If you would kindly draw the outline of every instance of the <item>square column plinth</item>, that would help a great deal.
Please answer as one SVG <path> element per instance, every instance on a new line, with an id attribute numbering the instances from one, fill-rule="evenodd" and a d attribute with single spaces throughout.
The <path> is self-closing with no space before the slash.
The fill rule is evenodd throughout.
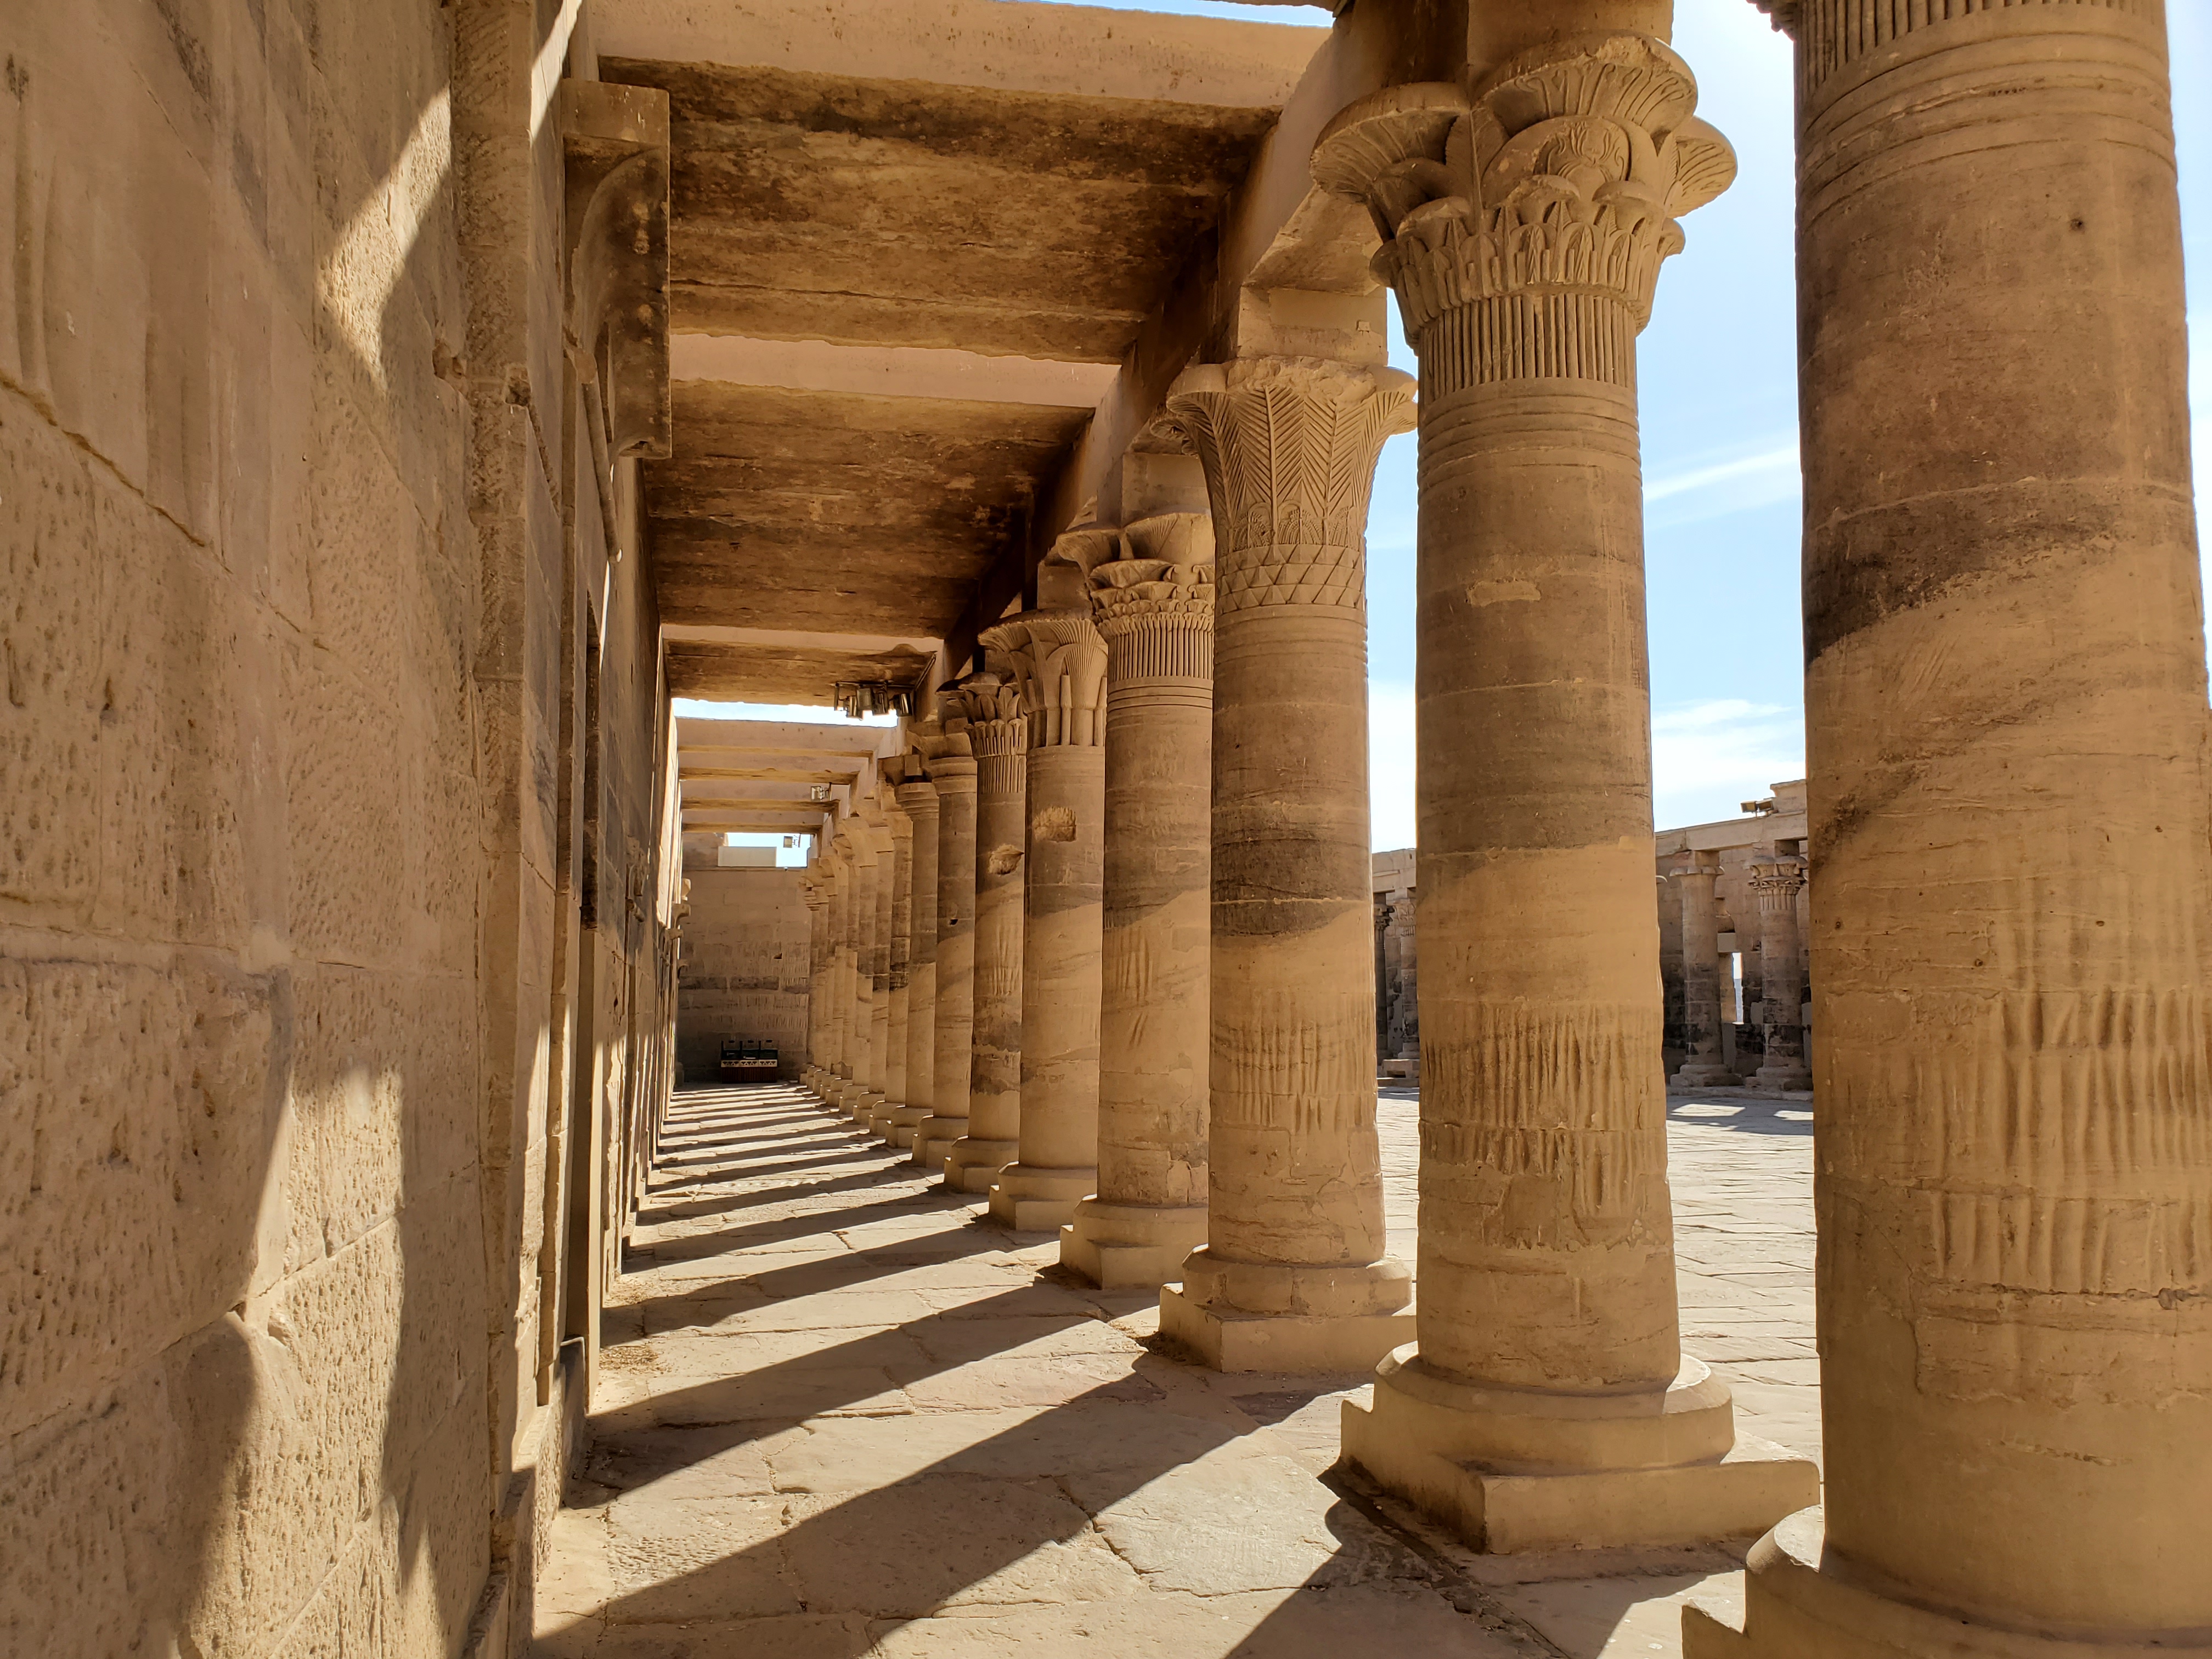
<path id="1" fill-rule="evenodd" d="M 1040 1167 L 1015 1162 L 1001 1170 L 989 1193 L 989 1212 L 994 1218 L 1018 1231 L 1052 1231 L 1063 1227 L 1073 1219 L 1079 1201 L 1097 1188 L 1097 1168 L 1059 1168 Z"/>
<path id="2" fill-rule="evenodd" d="M 1357 1267 L 1304 1267 L 1220 1261 L 1204 1249 L 1192 1252 L 1182 1267 L 1182 1285 L 1166 1285 L 1160 1293 L 1160 1332 L 1197 1352 L 1207 1365 L 1218 1370 L 1312 1374 L 1367 1370 L 1414 1335 L 1410 1274 L 1403 1264 L 1391 1259 Z"/>
<path id="3" fill-rule="evenodd" d="M 2153 1639 L 2094 1642 L 1978 1624 L 1898 1598 L 1879 1577 L 1825 1547 L 1823 1511 L 1815 1506 L 1790 1515 L 1754 1546 L 1747 1560 L 1744 1613 L 1692 1601 L 1683 1608 L 1684 1659 L 1917 1659 L 1938 1654 L 1948 1659 L 2201 1659 L 2212 1653 L 2212 1641 L 2202 1631 L 2166 1632 Z"/>
<path id="4" fill-rule="evenodd" d="M 1204 1206 L 1176 1206 L 1109 1203 L 1091 1196 L 1078 1205 L 1072 1222 L 1060 1229 L 1060 1263 L 1103 1289 L 1158 1289 L 1180 1279 L 1184 1261 L 1206 1238 L 1206 1211 Z"/>
<path id="5" fill-rule="evenodd" d="M 1477 1387 L 1427 1370 L 1408 1346 L 1379 1366 L 1372 1408 L 1346 1401 L 1342 1415 L 1342 1455 L 1385 1487 L 1451 1526 L 1470 1546 L 1495 1554 L 1570 1548 L 1652 1547 L 1756 1535 L 1819 1497 L 1819 1473 L 1813 1462 L 1757 1437 L 1735 1435 L 1728 1391 L 1701 1362 L 1686 1358 L 1674 1384 L 1658 1394 L 1583 1395 Z"/>

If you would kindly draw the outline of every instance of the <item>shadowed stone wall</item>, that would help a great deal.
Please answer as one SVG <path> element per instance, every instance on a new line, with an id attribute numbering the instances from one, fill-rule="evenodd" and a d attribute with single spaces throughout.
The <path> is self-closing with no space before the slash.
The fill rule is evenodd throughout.
<path id="1" fill-rule="evenodd" d="M 691 884 L 691 910 L 684 931 L 684 952 L 678 982 L 677 1055 L 690 1086 L 717 1080 L 720 1046 L 725 1038 L 768 1040 L 779 1047 L 779 1078 L 796 1077 L 808 1062 L 809 916 L 803 897 L 799 869 L 692 867 L 684 872 Z"/>
<path id="2" fill-rule="evenodd" d="M 7 1101 L 7 1178 L 0 1183 L 0 1429 L 11 1474 L 0 1510 L 0 1650 L 69 1659 L 143 1653 L 340 1650 L 339 1632 L 381 1631 L 383 1652 L 455 1651 L 486 1581 L 490 1550 L 477 971 L 478 784 L 470 668 L 479 611 L 459 392 L 449 380 L 466 323 L 450 173 L 449 25 L 416 7 L 111 3 L 9 9 L 0 112 L 0 234 L 17 257 L 0 264 L 0 1097 Z"/>
<path id="3" fill-rule="evenodd" d="M 512 1655 L 526 1635 L 541 1519 L 559 1498 L 596 1260 L 629 1214 L 575 1149 L 605 1149 L 611 1182 L 631 1183 L 666 1074 L 673 962 L 669 758 L 653 607 L 635 541 L 634 463 L 592 464 L 562 337 L 563 161 L 559 117 L 532 68 L 562 61 L 555 4 L 94 0 L 0 13 L 0 1651 L 96 1659 L 127 1653 Z"/>

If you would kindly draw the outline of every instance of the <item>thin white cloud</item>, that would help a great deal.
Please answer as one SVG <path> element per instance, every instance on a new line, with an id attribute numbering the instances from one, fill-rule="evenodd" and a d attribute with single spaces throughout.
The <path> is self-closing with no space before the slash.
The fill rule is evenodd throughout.
<path id="1" fill-rule="evenodd" d="M 1796 488 L 1800 470 L 1800 447 L 1795 436 L 1787 441 L 1747 455 L 1686 469 L 1646 481 L 1644 494 L 1648 503 L 1727 485 L 1741 485 L 1747 480 L 1767 480 Z"/>
<path id="2" fill-rule="evenodd" d="M 1370 687 L 1370 846 L 1379 851 L 1414 846 L 1416 768 L 1413 691 L 1410 685 L 1374 683 Z"/>
<path id="3" fill-rule="evenodd" d="M 1655 817 L 1659 829 L 1739 817 L 1742 801 L 1764 797 L 1774 783 L 1804 775 L 1803 720 L 1800 708 L 1740 699 L 1714 699 L 1656 711 L 1652 719 Z"/>

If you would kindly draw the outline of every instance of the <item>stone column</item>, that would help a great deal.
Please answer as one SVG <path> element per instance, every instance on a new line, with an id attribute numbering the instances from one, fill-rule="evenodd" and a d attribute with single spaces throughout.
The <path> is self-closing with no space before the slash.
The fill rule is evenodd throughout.
<path id="1" fill-rule="evenodd" d="M 967 1132 L 973 1050 L 974 972 L 975 938 L 977 764 L 972 755 L 964 713 L 954 712 L 930 765 L 939 805 L 933 1082 L 931 1114 L 915 1127 L 912 1160 L 927 1170 L 940 1170 L 952 1145 Z"/>
<path id="2" fill-rule="evenodd" d="M 935 1003 L 937 993 L 937 918 L 939 848 L 939 811 L 937 788 L 931 781 L 909 776 L 897 789 L 898 803 L 911 823 L 911 882 L 904 1098 L 892 1109 L 887 1124 L 879 1121 L 876 1131 L 898 1148 L 912 1146 L 917 1126 L 931 1115 L 934 1092 Z"/>
<path id="3" fill-rule="evenodd" d="M 841 865 L 836 897 L 839 942 L 836 973 L 836 1042 L 838 1055 L 834 1069 L 836 1082 L 824 1097 L 841 1111 L 852 1091 L 864 1086 L 859 1073 L 864 1063 L 865 1005 L 860 1001 L 859 967 L 865 952 L 864 916 L 872 908 L 868 869 L 864 867 L 865 836 L 858 819 L 847 817 L 834 839 Z"/>
<path id="4" fill-rule="evenodd" d="M 1673 876 L 1680 906 L 1685 999 L 1685 1026 L 1690 1050 L 1673 1081 L 1683 1087 L 1706 1087 L 1735 1083 L 1735 1074 L 1723 1064 L 1721 1035 L 1722 1002 L 1719 981 L 1717 910 L 1714 895 L 1718 859 L 1710 853 L 1692 853 L 1690 865 Z"/>
<path id="5" fill-rule="evenodd" d="M 828 1048 L 826 1021 L 828 1009 L 827 972 L 827 913 L 830 881 L 824 864 L 817 856 L 814 867 L 806 872 L 801 883 L 803 898 L 809 912 L 807 1062 L 799 1077 L 802 1084 L 811 1090 L 817 1085 Z"/>
<path id="6" fill-rule="evenodd" d="M 865 1128 L 887 1098 L 890 1080 L 890 945 L 896 896 L 897 854 L 891 812 L 884 804 L 890 788 L 879 781 L 878 797 L 868 803 L 866 829 L 876 860 L 872 895 L 875 907 L 869 922 L 867 972 L 870 981 L 868 1053 L 866 1093 L 850 1103 L 853 1117 Z"/>
<path id="7" fill-rule="evenodd" d="M 1386 960 L 1392 969 L 1384 1024 L 1389 1045 L 1386 1071 L 1417 1084 L 1420 1076 L 1419 1024 L 1418 1012 L 1418 939 L 1414 896 L 1399 890 L 1390 894 L 1384 942 Z"/>
<path id="8" fill-rule="evenodd" d="M 1075 1203 L 1097 1188 L 1106 648 L 1092 620 L 1086 573 L 1119 539 L 1115 531 L 1087 528 L 1061 536 L 1037 574 L 1039 607 L 983 632 L 982 642 L 1005 653 L 1017 677 L 1030 727 L 1027 758 L 1027 847 L 1022 1001 L 1021 1099 L 1017 1159 L 1002 1169 L 990 1194 L 991 1214 L 1018 1231 L 1057 1228 L 1073 1220 Z"/>
<path id="9" fill-rule="evenodd" d="M 1021 1100 L 1024 848 L 1028 723 L 1011 669 L 995 652 L 985 659 L 987 665 L 949 690 L 963 708 L 977 769 L 975 931 L 969 1117 L 966 1132 L 948 1150 L 943 1167 L 946 1186 L 963 1192 L 987 1193 L 1017 1153 Z"/>
<path id="10" fill-rule="evenodd" d="M 888 860 L 881 856 L 874 828 L 863 814 L 873 805 L 864 801 L 851 823 L 856 878 L 853 903 L 853 993 L 850 1046 L 852 1078 L 839 1103 L 848 1116 L 866 1117 L 871 1105 L 869 1097 L 876 1090 L 875 1039 L 877 1003 L 875 963 L 880 903 L 887 889 Z"/>
<path id="11" fill-rule="evenodd" d="M 1384 439 L 1411 423 L 1409 377 L 1319 360 L 1259 357 L 1188 371 L 1167 407 L 1204 466 L 1217 535 L 1216 681 L 1212 726 L 1209 1241 L 1185 1261 L 1181 1288 L 1162 1290 L 1161 1329 L 1221 1370 L 1341 1370 L 1370 1364 L 1404 1339 L 1411 1273 L 1386 1254 L 1373 1066 L 1375 1008 L 1367 766 L 1364 528 L 1374 465 Z"/>
<path id="12" fill-rule="evenodd" d="M 1790 1517 L 1753 1549 L 1742 1636 L 1703 1609 L 1685 1617 L 1693 1658 L 2204 1653 L 2212 1615 L 2212 1054 L 2208 1054 L 2205 642 L 2191 491 L 2182 264 L 2163 18 L 2158 1 L 1899 8 L 1876 34 L 1861 3 L 1806 0 L 1788 9 L 1798 35 L 1799 268 L 1809 830 L 1820 871 L 1811 939 L 1825 1508 Z"/>
<path id="13" fill-rule="evenodd" d="M 1091 571 L 1094 611 L 1109 653 L 1106 725 L 1097 1183 L 1060 1236 L 1060 1262 L 1102 1287 L 1154 1289 L 1176 1277 L 1185 1256 L 1206 1242 L 1211 832 L 1210 781 L 1214 582 L 1212 522 L 1205 513 L 1149 516 L 1128 526 L 1121 555 Z"/>
<path id="14" fill-rule="evenodd" d="M 1345 110 L 1322 135 L 1316 178 L 1369 203 L 1384 240 L 1376 266 L 1392 283 L 1421 367 L 1417 883 L 1423 975 L 1419 1341 L 1382 1364 L 1372 1408 L 1345 1407 L 1346 1456 L 1489 1551 L 1682 1542 L 1758 1530 L 1818 1491 L 1814 1466 L 1735 1436 L 1729 1389 L 1680 1348 L 1666 1158 L 1662 997 L 1651 847 L 1650 762 L 1635 353 L 1662 259 L 1683 241 L 1675 217 L 1718 194 L 1734 175 L 1728 144 L 1694 115 L 1695 84 L 1685 63 L 1648 34 L 1567 34 L 1504 56 L 1474 85 L 1395 88 Z"/>
<path id="15" fill-rule="evenodd" d="M 1804 978 L 1799 917 L 1799 895 L 1805 884 L 1803 866 L 1794 858 L 1779 858 L 1752 865 L 1753 886 L 1758 896 L 1760 926 L 1760 951 L 1764 991 L 1764 1062 L 1750 1080 L 1759 1088 L 1802 1091 L 1812 1088 L 1812 1078 L 1805 1065 L 1802 1017 Z"/>
<path id="16" fill-rule="evenodd" d="M 872 1134 L 886 1140 L 891 1139 L 895 1117 L 905 1107 L 910 1010 L 914 851 L 914 825 L 898 793 L 901 787 L 886 781 L 882 787 L 886 823 L 891 836 L 893 884 L 886 946 L 889 996 L 885 1036 L 884 1098 L 874 1103 L 865 1125 Z"/>

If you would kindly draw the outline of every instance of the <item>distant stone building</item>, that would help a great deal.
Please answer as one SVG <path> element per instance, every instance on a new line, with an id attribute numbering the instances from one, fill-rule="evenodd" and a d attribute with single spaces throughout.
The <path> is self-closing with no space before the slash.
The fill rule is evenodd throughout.
<path id="1" fill-rule="evenodd" d="M 1790 1090 L 1808 1088 L 1802 1048 L 1809 1028 L 1802 942 L 1809 927 L 1804 782 L 1776 783 L 1771 798 L 1747 805 L 1747 816 L 1659 831 L 1655 839 L 1656 892 L 1665 1012 L 1664 1066 L 1668 1079 L 1685 1086 L 1743 1084 Z M 1418 1080 L 1420 1069 L 1417 960 L 1415 849 L 1376 853 L 1372 862 L 1377 995 L 1377 1071 L 1381 1077 Z M 1796 1004 L 1766 995 L 1770 965 L 1794 983 Z"/>

